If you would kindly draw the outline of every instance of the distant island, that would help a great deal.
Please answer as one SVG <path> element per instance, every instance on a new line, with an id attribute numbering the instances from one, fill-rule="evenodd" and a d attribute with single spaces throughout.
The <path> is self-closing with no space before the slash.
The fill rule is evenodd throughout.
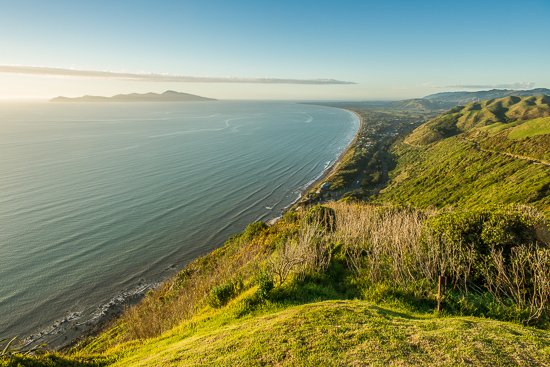
<path id="1" fill-rule="evenodd" d="M 86 95 L 81 97 L 70 98 L 61 96 L 51 99 L 50 102 L 184 102 L 207 101 L 215 101 L 215 99 L 199 96 L 187 93 L 182 93 L 174 91 L 166 91 L 163 93 L 150 93 L 140 94 L 136 93 L 126 94 L 119 94 L 111 97 Z"/>

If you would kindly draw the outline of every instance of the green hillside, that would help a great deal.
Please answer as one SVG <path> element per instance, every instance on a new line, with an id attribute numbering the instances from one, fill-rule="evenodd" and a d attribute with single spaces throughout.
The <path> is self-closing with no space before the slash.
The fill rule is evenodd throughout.
<path id="1" fill-rule="evenodd" d="M 511 203 L 531 204 L 550 216 L 550 116 L 550 97 L 511 97 L 472 104 L 452 110 L 429 121 L 415 130 L 393 149 L 397 162 L 396 168 L 390 173 L 391 181 L 375 200 L 382 202 L 389 201 L 420 207 L 437 206 L 454 206 L 472 208 Z"/>
<path id="2" fill-rule="evenodd" d="M 433 119 L 419 127 L 405 139 L 405 142 L 411 145 L 426 145 L 473 129 L 498 123 L 503 124 L 550 116 L 550 96 L 535 96 L 523 97 L 511 96 L 504 98 L 480 102 L 471 103 L 463 107 L 459 106 Z"/>

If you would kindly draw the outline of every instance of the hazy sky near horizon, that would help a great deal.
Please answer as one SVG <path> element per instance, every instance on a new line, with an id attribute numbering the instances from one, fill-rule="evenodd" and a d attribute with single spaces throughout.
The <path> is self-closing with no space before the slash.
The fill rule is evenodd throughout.
<path id="1" fill-rule="evenodd" d="M 174 90 L 223 99 L 394 99 L 414 97 L 449 90 L 550 87 L 550 44 L 547 36 L 550 32 L 550 0 L 406 1 L 364 1 L 280 0 L 203 1 L 0 0 L 0 99 L 50 98 L 58 95 L 77 96 L 85 94 L 110 95 L 120 93 Z M 357 84 L 302 83 L 314 79 L 328 79 L 353 82 Z M 224 83 L 226 77 L 244 79 L 245 83 Z M 33 72 L 35 67 L 54 68 L 56 72 Z M 81 71 L 109 72 L 92 75 Z M 286 79 L 288 83 L 275 83 L 276 79 Z M 135 74 L 148 74 L 147 79 Z M 192 80 L 181 76 L 202 78 Z"/>

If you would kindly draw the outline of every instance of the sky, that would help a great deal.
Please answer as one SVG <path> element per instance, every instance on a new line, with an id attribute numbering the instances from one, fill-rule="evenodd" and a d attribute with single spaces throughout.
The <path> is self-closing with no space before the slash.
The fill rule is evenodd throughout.
<path id="1" fill-rule="evenodd" d="M 104 95 L 123 93 L 173 90 L 222 99 L 333 100 L 378 100 L 412 98 L 449 90 L 550 87 L 550 0 L 404 1 L 242 0 L 238 1 L 110 0 L 0 0 L 0 99 L 44 99 L 57 96 Z"/>

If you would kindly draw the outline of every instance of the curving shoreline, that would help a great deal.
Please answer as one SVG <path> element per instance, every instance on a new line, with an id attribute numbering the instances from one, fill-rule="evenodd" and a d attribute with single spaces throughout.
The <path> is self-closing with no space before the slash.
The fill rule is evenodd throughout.
<path id="1" fill-rule="evenodd" d="M 357 112 L 353 110 L 345 108 L 339 108 L 339 109 L 347 111 L 354 115 L 357 119 L 359 123 L 358 128 L 353 138 L 337 158 L 319 177 L 310 184 L 305 187 L 300 197 L 297 201 L 288 207 L 287 210 L 301 203 L 303 204 L 303 199 L 306 195 L 318 190 L 321 184 L 327 181 L 331 177 L 338 172 L 343 159 L 349 151 L 355 148 L 361 132 L 363 130 L 365 123 L 364 118 Z"/>
<path id="2" fill-rule="evenodd" d="M 364 119 L 360 114 L 353 110 L 345 108 L 337 108 L 343 110 L 355 115 L 359 124 L 357 131 L 355 133 L 353 138 L 334 161 L 327 167 L 323 171 L 320 175 L 309 183 L 305 185 L 299 196 L 293 202 L 283 209 L 280 215 L 268 220 L 266 224 L 271 225 L 277 222 L 287 211 L 304 204 L 304 199 L 307 195 L 316 191 L 322 183 L 323 183 L 337 172 L 344 157 L 350 150 L 355 148 L 360 133 L 364 127 Z"/>

